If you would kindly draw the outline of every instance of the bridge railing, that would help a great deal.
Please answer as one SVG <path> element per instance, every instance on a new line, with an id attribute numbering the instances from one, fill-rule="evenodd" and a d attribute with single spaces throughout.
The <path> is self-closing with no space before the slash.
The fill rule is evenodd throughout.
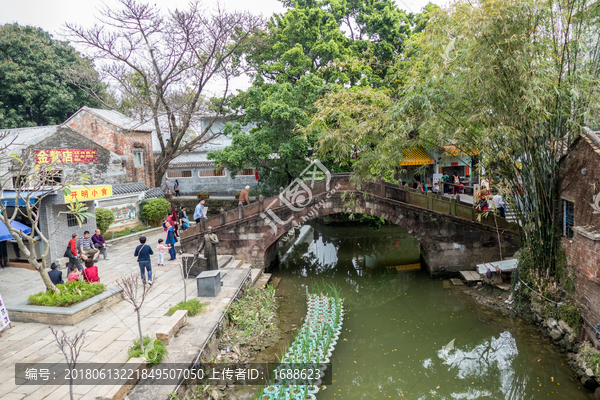
<path id="1" fill-rule="evenodd" d="M 507 221 L 503 218 L 490 214 L 486 217 L 479 217 L 479 213 L 473 204 L 461 201 L 459 194 L 452 197 L 445 197 L 442 192 L 435 194 L 431 191 L 424 193 L 419 190 L 411 188 L 408 184 L 402 187 L 397 184 L 386 182 L 381 178 L 375 182 L 367 183 L 361 186 L 360 191 L 370 193 L 375 196 L 389 199 L 445 214 L 498 227 L 504 229 L 518 231 L 518 225 Z M 295 192 L 293 187 L 280 196 L 284 189 L 280 187 L 280 192 L 274 192 L 272 196 L 266 199 L 261 195 L 258 200 L 243 207 L 240 202 L 236 209 L 225 211 L 221 209 L 219 214 L 201 222 L 181 233 L 182 238 L 197 235 L 204 231 L 209 226 L 214 228 L 235 222 L 251 216 L 284 206 L 287 202 L 294 203 L 298 200 L 293 197 Z M 311 195 L 315 196 L 333 190 L 339 192 L 358 190 L 349 179 L 350 173 L 333 174 L 328 187 L 325 180 L 315 181 L 311 189 Z"/>

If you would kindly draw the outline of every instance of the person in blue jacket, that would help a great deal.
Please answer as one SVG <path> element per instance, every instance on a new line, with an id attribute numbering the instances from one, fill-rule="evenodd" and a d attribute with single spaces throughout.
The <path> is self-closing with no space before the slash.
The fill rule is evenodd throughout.
<path id="1" fill-rule="evenodd" d="M 171 256 L 170 261 L 172 261 L 176 259 L 175 243 L 176 243 L 174 229 L 168 220 L 165 224 L 165 225 L 167 229 L 167 237 L 165 243 L 168 247 L 170 256 Z"/>
<path id="2" fill-rule="evenodd" d="M 150 256 L 154 254 L 150 245 L 146 245 L 146 237 L 142 235 L 139 239 L 140 245 L 137 246 L 135 251 L 134 256 L 138 257 L 138 262 L 141 274 L 141 278 L 146 283 L 145 274 L 146 269 L 148 273 L 148 284 L 152 285 L 152 275 L 151 260 Z"/>

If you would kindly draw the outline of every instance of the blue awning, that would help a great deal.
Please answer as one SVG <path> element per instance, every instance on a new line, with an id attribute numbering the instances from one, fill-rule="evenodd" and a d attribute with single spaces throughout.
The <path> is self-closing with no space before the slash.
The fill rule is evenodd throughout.
<path id="1" fill-rule="evenodd" d="M 10 233 L 8 229 L 5 224 L 1 221 L 0 222 L 0 241 L 4 241 L 13 239 L 14 238 Z M 11 226 L 16 229 L 18 229 L 25 234 L 29 234 L 31 232 L 31 228 L 17 221 L 12 221 Z"/>
<path id="2" fill-rule="evenodd" d="M 49 190 L 47 191 L 21 191 L 19 197 L 18 206 L 21 207 L 25 206 L 25 203 L 28 197 L 31 205 L 33 205 L 38 197 L 50 192 Z M 17 191 L 11 190 L 5 190 L 2 192 L 1 201 L 3 206 L 8 207 L 14 207 L 17 195 Z"/>

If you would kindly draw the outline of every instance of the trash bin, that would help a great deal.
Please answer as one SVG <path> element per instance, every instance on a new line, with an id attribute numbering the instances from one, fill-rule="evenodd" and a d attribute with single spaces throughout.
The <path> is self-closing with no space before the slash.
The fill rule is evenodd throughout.
<path id="1" fill-rule="evenodd" d="M 219 293 L 221 288 L 220 275 L 220 270 L 212 270 L 208 271 L 204 271 L 197 276 L 197 287 L 198 297 L 215 297 Z"/>

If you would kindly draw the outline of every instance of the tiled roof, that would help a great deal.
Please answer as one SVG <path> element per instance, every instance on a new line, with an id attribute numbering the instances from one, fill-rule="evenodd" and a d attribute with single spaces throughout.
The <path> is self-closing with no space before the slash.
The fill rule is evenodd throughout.
<path id="1" fill-rule="evenodd" d="M 52 125 L 48 126 L 29 127 L 12 129 L 0 129 L 0 134 L 8 133 L 0 142 L 0 148 L 10 144 L 9 149 L 12 151 L 17 151 L 40 142 L 55 133 L 59 126 L 57 125 Z"/>
<path id="2" fill-rule="evenodd" d="M 153 125 L 149 123 L 142 123 L 124 115 L 118 111 L 93 108 L 85 106 L 64 122 L 65 124 L 82 110 L 84 110 L 99 117 L 116 126 L 126 130 L 134 131 L 153 132 Z"/>
<path id="3" fill-rule="evenodd" d="M 596 153 L 600 154 L 600 132 L 596 131 L 592 131 L 592 130 L 586 127 L 582 130 L 582 137 L 589 143 L 592 148 Z"/>
<path id="4" fill-rule="evenodd" d="M 164 193 L 162 189 L 158 188 L 154 188 L 147 190 L 144 194 L 144 199 L 160 198 L 164 198 Z"/>
<path id="5" fill-rule="evenodd" d="M 214 162 L 212 161 L 199 161 L 197 162 L 192 162 L 170 163 L 169 165 L 169 169 L 185 168 L 189 168 L 210 167 L 214 167 Z"/>
<path id="6" fill-rule="evenodd" d="M 112 184 L 113 191 L 113 195 L 121 195 L 133 193 L 147 192 L 149 189 L 145 184 L 140 182 L 135 182 L 137 183 Z"/>

